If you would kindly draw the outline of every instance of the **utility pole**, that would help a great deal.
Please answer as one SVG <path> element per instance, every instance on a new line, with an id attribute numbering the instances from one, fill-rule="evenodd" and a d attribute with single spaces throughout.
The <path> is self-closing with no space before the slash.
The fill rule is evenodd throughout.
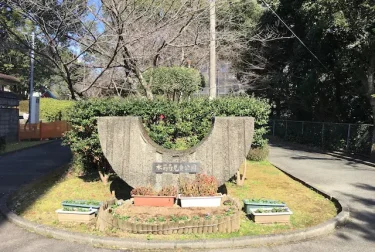
<path id="1" fill-rule="evenodd" d="M 210 55 L 209 76 L 209 98 L 212 99 L 216 98 L 217 91 L 216 84 L 216 12 L 215 8 L 216 8 L 215 0 L 210 0 Z"/>
<path id="2" fill-rule="evenodd" d="M 31 42 L 30 61 L 30 77 L 29 96 L 29 121 L 30 121 L 34 111 L 33 110 L 32 102 L 33 98 L 34 88 L 34 54 L 35 40 L 35 36 L 34 32 L 32 32 L 31 37 Z"/>

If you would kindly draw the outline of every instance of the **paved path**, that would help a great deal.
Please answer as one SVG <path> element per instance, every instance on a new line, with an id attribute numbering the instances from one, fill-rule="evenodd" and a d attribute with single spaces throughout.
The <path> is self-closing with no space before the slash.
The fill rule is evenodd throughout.
<path id="1" fill-rule="evenodd" d="M 291 251 L 316 252 L 334 251 L 351 252 L 375 252 L 375 168 L 326 155 L 291 149 L 284 147 L 271 147 L 270 161 L 281 168 L 317 187 L 331 194 L 351 207 L 352 222 L 331 235 L 304 242 L 272 247 L 219 250 L 214 251 L 273 252 L 287 252 Z M 68 161 L 70 157 L 69 150 L 62 148 L 58 142 L 3 157 L 0 157 L 0 198 L 3 192 L 16 189 L 20 184 L 30 181 L 31 179 L 56 168 Z M 112 251 L 114 250 L 96 249 L 89 246 L 51 239 L 28 232 L 6 221 L 0 217 L 0 251 L 18 251 L 22 252 L 51 251 Z"/>
<path id="2" fill-rule="evenodd" d="M 307 151 L 302 151 L 285 145 L 281 148 L 276 146 L 271 147 L 270 156 L 270 161 L 275 165 L 293 175 L 339 199 L 339 201 L 344 203 L 350 206 L 351 222 L 331 235 L 308 241 L 285 245 L 266 248 L 249 249 L 235 250 L 245 252 L 287 252 L 291 251 L 316 252 L 329 252 L 333 251 L 352 252 L 375 252 L 375 168 L 361 164 L 330 156 Z M 218 250 L 221 251 L 234 251 L 232 250 Z"/>
<path id="3" fill-rule="evenodd" d="M 68 148 L 60 146 L 60 142 L 54 142 L 4 156 L 0 156 L 0 198 L 6 193 L 17 189 L 19 186 L 68 163 L 71 158 L 71 154 Z M 76 251 L 85 252 L 93 251 L 92 247 L 48 238 L 29 232 L 9 222 L 5 221 L 0 213 L 0 252 L 57 252 Z M 101 250 L 105 252 L 110 250 Z M 98 249 L 97 251 L 102 251 Z"/>

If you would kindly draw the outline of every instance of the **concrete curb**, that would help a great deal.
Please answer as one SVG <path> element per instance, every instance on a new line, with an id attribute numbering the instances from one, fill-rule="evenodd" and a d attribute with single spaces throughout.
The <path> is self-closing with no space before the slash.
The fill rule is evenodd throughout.
<path id="1" fill-rule="evenodd" d="M 239 248 L 282 244 L 301 241 L 332 233 L 336 227 L 345 224 L 349 218 L 349 210 L 347 206 L 342 206 L 337 199 L 324 192 L 313 187 L 301 180 L 284 171 L 278 167 L 282 171 L 294 179 L 313 189 L 333 201 L 339 209 L 338 215 L 334 218 L 314 227 L 282 234 L 278 234 L 257 236 L 248 236 L 226 239 L 195 240 L 187 241 L 159 241 L 132 239 L 125 239 L 113 237 L 102 237 L 66 231 L 34 223 L 23 218 L 10 211 L 7 205 L 7 201 L 11 195 L 9 193 L 0 199 L 0 212 L 11 222 L 19 226 L 28 230 L 48 237 L 52 237 L 56 239 L 65 240 L 71 242 L 76 242 L 101 247 L 106 247 L 116 249 L 145 249 L 143 250 L 158 249 L 168 250 L 175 249 L 200 249 Z"/>
<path id="2" fill-rule="evenodd" d="M 339 152 L 325 152 L 323 153 L 334 157 L 341 158 L 346 160 L 355 162 L 359 163 L 364 164 L 371 167 L 371 168 L 375 168 L 375 163 L 361 159 L 358 157 L 350 155 L 346 155 L 345 153 Z"/>
<path id="3" fill-rule="evenodd" d="M 54 143 L 55 142 L 60 141 L 60 139 L 56 139 L 54 140 L 49 140 L 43 143 L 41 143 L 37 145 L 30 146 L 25 148 L 19 149 L 12 151 L 1 154 L 0 153 L 0 158 L 16 153 L 26 150 L 33 148 L 38 148 L 36 147 L 42 146 L 48 144 Z"/>

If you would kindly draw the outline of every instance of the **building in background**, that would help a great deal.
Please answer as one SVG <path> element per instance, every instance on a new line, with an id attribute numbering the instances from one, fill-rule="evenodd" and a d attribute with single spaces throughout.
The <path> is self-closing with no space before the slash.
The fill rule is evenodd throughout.
<path id="1" fill-rule="evenodd" d="M 222 61 L 217 63 L 217 75 L 216 73 L 217 95 L 220 96 L 224 95 L 233 94 L 244 93 L 245 91 L 244 87 L 236 77 L 235 73 L 231 69 L 231 63 Z M 198 93 L 198 95 L 209 96 L 209 66 L 207 65 L 201 68 L 200 71 L 205 79 L 206 86 L 202 88 Z"/>
<path id="2" fill-rule="evenodd" d="M 5 138 L 5 142 L 13 142 L 18 140 L 19 120 L 18 108 L 19 104 L 19 100 L 16 94 L 6 91 L 10 85 L 17 85 L 20 81 L 15 77 L 3 74 L 0 73 L 0 138 Z"/>

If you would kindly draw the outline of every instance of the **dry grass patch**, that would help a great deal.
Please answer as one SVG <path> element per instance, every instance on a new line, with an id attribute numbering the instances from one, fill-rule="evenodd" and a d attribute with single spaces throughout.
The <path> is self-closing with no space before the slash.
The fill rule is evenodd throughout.
<path id="1" fill-rule="evenodd" d="M 131 234 L 115 230 L 109 230 L 105 233 L 96 231 L 94 225 L 78 224 L 59 224 L 54 210 L 61 208 L 61 201 L 69 199 L 80 199 L 103 200 L 111 198 L 110 186 L 104 186 L 99 180 L 91 181 L 86 181 L 69 173 L 64 174 L 63 176 L 56 174 L 50 176 L 46 179 L 24 188 L 20 190 L 13 201 L 13 207 L 17 213 L 29 220 L 39 223 L 57 227 L 69 230 L 98 235 L 103 235 L 119 237 L 136 237 L 142 239 L 161 239 L 174 240 L 216 238 L 225 238 L 249 235 L 257 235 L 279 233 L 313 226 L 323 222 L 335 216 L 337 210 L 332 202 L 296 181 L 295 181 L 267 162 L 247 162 L 247 178 L 242 188 L 231 182 L 226 183 L 226 187 L 228 194 L 239 199 L 254 198 L 266 198 L 280 200 L 286 203 L 294 213 L 291 217 L 291 221 L 290 225 L 280 224 L 263 225 L 254 223 L 243 213 L 241 219 L 241 227 L 239 231 L 231 234 L 205 234 L 199 235 L 195 234 L 177 235 L 147 235 Z"/>

